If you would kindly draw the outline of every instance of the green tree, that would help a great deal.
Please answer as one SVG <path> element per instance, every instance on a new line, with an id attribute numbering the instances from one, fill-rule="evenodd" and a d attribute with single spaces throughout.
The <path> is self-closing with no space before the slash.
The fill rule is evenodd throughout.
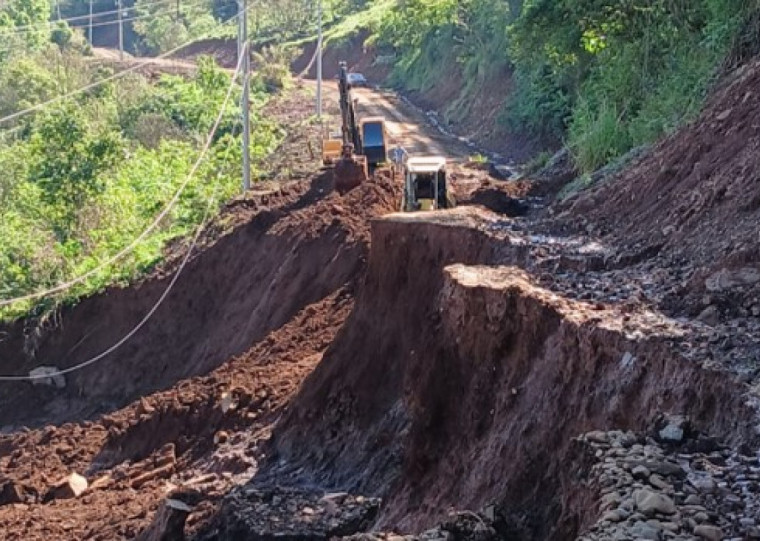
<path id="1" fill-rule="evenodd" d="M 119 156 L 123 154 L 120 137 L 112 131 L 100 130 L 89 124 L 83 112 L 74 106 L 68 106 L 47 114 L 38 121 L 31 139 L 31 153 L 30 180 L 40 186 L 43 202 L 56 209 L 55 226 L 59 237 L 66 238 L 74 227 L 78 213 L 90 198 L 106 189 L 100 174 L 117 163 Z"/>

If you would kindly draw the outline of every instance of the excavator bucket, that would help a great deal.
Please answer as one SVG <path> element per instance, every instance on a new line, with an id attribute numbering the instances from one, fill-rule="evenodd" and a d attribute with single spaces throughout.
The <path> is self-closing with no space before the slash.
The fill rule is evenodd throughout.
<path id="1" fill-rule="evenodd" d="M 344 144 L 342 156 L 335 165 L 334 172 L 334 182 L 336 191 L 343 195 L 358 186 L 369 178 L 366 156 L 353 155 L 353 146 L 349 144 Z"/>
<path id="2" fill-rule="evenodd" d="M 335 164 L 334 173 L 335 189 L 342 195 L 360 185 L 368 179 L 368 171 L 366 159 L 362 156 L 354 156 L 352 157 L 343 157 Z"/>

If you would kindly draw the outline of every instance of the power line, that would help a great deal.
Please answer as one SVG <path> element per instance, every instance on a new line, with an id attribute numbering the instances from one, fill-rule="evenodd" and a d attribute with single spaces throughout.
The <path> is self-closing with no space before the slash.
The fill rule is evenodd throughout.
<path id="1" fill-rule="evenodd" d="M 87 360 L 57 372 L 57 374 L 63 375 L 75 372 L 98 362 L 117 350 L 132 338 L 145 326 L 169 295 L 181 275 L 198 243 L 200 236 L 204 229 L 216 199 L 220 183 L 217 179 L 202 220 L 198 227 L 185 255 L 173 277 L 160 297 L 143 318 L 124 336 L 114 344 L 99 354 Z M 234 88 L 236 78 L 240 70 L 241 62 L 239 61 L 230 83 L 222 106 L 199 157 L 190 173 L 189 178 L 196 172 L 209 150 L 214 136 L 220 124 Z M 50 378 L 48 375 L 30 376 L 18 376 L 6 375 L 0 377 L 0 381 L 33 381 Z"/>
<path id="2" fill-rule="evenodd" d="M 34 29 L 45 26 L 53 26 L 60 22 L 72 22 L 86 20 L 90 19 L 90 15 L 83 15 L 81 16 L 77 16 L 48 21 L 41 21 L 36 23 L 20 26 L 15 26 L 8 29 L 10 31 L 15 31 L 29 29 Z M 156 6 L 174 2 L 176 0 L 161 0 L 147 4 L 138 5 L 123 8 L 123 11 L 127 11 Z M 111 15 L 118 14 L 119 9 L 101 12 L 93 12 L 92 17 L 95 18 L 107 15 Z"/>
<path id="3" fill-rule="evenodd" d="M 91 28 L 114 25 L 121 24 L 143 19 L 168 15 L 172 15 L 176 13 L 173 7 L 169 10 L 153 13 L 138 15 L 128 18 L 115 19 L 110 21 L 103 21 L 95 23 L 91 25 L 74 26 L 74 28 Z M 30 32 L 33 29 L 26 29 L 22 30 L 14 29 L 9 32 L 10 34 L 15 33 L 21 34 Z M 201 8 L 202 6 L 199 5 L 191 7 L 196 7 Z"/>
<path id="4" fill-rule="evenodd" d="M 28 108 L 0 118 L 0 124 L 25 116 L 30 113 L 37 111 L 55 103 L 66 100 L 79 94 L 98 87 L 103 84 L 122 77 L 158 60 L 164 59 L 196 41 L 210 37 L 211 33 L 207 33 L 206 35 L 190 40 L 164 53 L 155 57 L 142 58 L 143 62 L 120 71 L 109 76 L 83 86 L 79 88 Z M 225 25 L 238 18 L 241 14 L 237 14 L 221 24 Z"/>

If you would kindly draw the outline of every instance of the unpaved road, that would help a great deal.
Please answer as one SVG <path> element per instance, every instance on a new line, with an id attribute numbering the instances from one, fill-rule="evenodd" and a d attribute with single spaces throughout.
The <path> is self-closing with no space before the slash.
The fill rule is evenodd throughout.
<path id="1" fill-rule="evenodd" d="M 352 92 L 358 106 L 358 113 L 361 118 L 376 116 L 385 118 L 392 145 L 399 141 L 411 154 L 426 155 L 441 155 L 455 162 L 465 161 L 475 152 L 456 137 L 445 134 L 435 127 L 425 113 L 406 102 L 395 93 L 391 91 L 369 88 L 355 88 Z M 339 130 L 339 95 L 336 80 L 325 80 L 324 85 L 324 98 L 325 110 L 334 115 L 334 123 L 328 127 L 333 131 Z M 303 80 L 310 87 L 316 90 L 316 80 Z"/>

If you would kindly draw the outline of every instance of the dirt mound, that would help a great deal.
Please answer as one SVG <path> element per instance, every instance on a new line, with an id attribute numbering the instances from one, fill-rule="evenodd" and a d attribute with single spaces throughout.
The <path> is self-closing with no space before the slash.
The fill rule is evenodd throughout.
<path id="1" fill-rule="evenodd" d="M 328 78 L 337 78 L 339 70 L 339 63 L 345 61 L 349 71 L 361 73 L 369 80 L 377 84 L 383 83 L 390 73 L 392 65 L 378 63 L 377 53 L 374 49 L 366 47 L 365 42 L 368 35 L 365 30 L 341 43 L 330 43 L 325 47 L 323 55 L 323 77 Z M 317 42 L 313 41 L 305 45 L 299 56 L 291 63 L 292 72 L 312 79 L 316 78 L 316 63 L 310 64 L 316 52 Z"/>
<path id="2" fill-rule="evenodd" d="M 191 261 L 173 293 L 149 325 L 124 351 L 67 378 L 65 389 L 41 388 L 26 384 L 4 385 L 0 413 L 7 424 L 49 425 L 0 436 L 0 524 L 8 538 L 41 539 L 132 538 L 145 528 L 167 492 L 179 488 L 203 494 L 187 525 L 190 532 L 202 527 L 205 519 L 213 514 L 215 503 L 235 482 L 236 476 L 250 477 L 262 455 L 261 445 L 300 383 L 319 361 L 353 307 L 353 291 L 365 270 L 369 239 L 369 220 L 395 207 L 399 190 L 382 175 L 341 197 L 330 190 L 331 176 L 329 172 L 308 183 L 294 184 L 276 193 L 231 204 L 217 224 L 237 225 L 231 233 L 215 240 Z M 32 344 L 22 321 L 11 327 L 1 353 L 13 362 L 4 369 L 23 373 L 43 359 L 58 359 L 63 369 L 114 340 L 147 309 L 166 283 L 171 264 L 134 289 L 112 289 L 60 314 L 61 325 L 41 331 Z M 91 485 L 80 498 L 60 499 L 50 489 L 73 471 L 85 477 Z M 35 521 L 21 520 L 30 513 L 35 514 Z"/>
<path id="3" fill-rule="evenodd" d="M 757 247 L 757 224 L 760 217 L 760 143 L 758 93 L 760 82 L 760 60 L 741 68 L 711 99 L 699 119 L 660 143 L 645 156 L 611 181 L 573 201 L 563 217 L 576 227 L 583 227 L 606 235 L 610 241 L 645 259 L 661 255 L 687 271 L 689 288 L 678 293 L 699 296 L 707 294 L 705 280 L 721 270 L 732 272 L 745 267 L 759 268 L 760 252 Z M 679 309 L 689 309 L 688 303 L 680 303 Z M 749 293 L 756 300 L 758 291 Z"/>
<path id="4" fill-rule="evenodd" d="M 134 339 L 95 366 L 67 376 L 65 390 L 7 382 L 0 387 L 0 426 L 76 420 L 124 405 L 144 393 L 169 386 L 179 379 L 205 373 L 236 354 L 242 353 L 267 334 L 289 321 L 299 310 L 326 297 L 361 276 L 368 249 L 367 219 L 395 207 L 394 187 L 386 183 L 367 184 L 344 199 L 329 191 L 329 176 L 317 178 L 312 186 L 305 184 L 285 189 L 280 196 L 252 201 L 246 211 L 254 214 L 249 221 L 214 243 L 191 260 L 169 296 L 146 327 Z M 166 288 L 171 276 L 159 272 L 157 277 L 129 289 L 114 288 L 62 311 L 53 325 L 29 328 L 27 322 L 18 322 L 3 331 L 8 334 L 0 346 L 5 373 L 26 374 L 38 365 L 52 365 L 62 369 L 93 357 L 119 340 L 143 317 Z M 19 402 L 28 406 L 19 411 Z M 220 223 L 231 219 L 222 215 Z"/>
<path id="5" fill-rule="evenodd" d="M 195 60 L 201 56 L 212 56 L 220 66 L 229 69 L 235 69 L 237 65 L 237 44 L 234 39 L 226 38 L 210 38 L 197 41 L 192 43 L 173 54 L 171 58 L 179 58 L 189 60 Z"/>

